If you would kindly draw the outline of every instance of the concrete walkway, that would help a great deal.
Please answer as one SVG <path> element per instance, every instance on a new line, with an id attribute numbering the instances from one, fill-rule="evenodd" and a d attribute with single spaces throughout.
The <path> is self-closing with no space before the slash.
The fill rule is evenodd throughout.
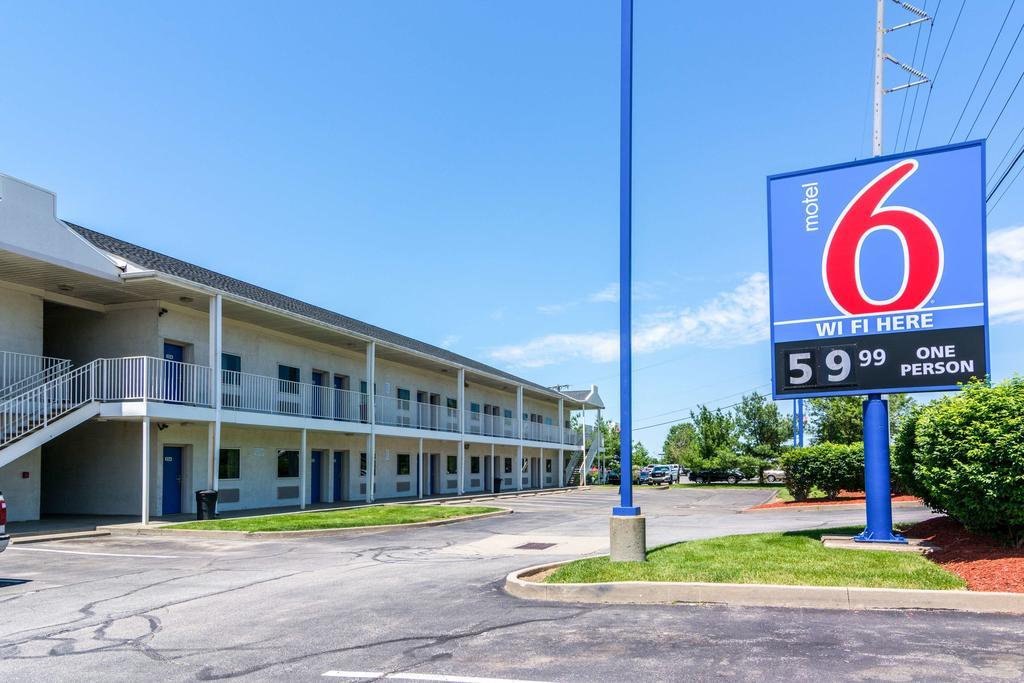
<path id="1" fill-rule="evenodd" d="M 102 528 L 115 526 L 136 527 L 141 525 L 138 516 L 110 515 L 48 515 L 39 520 L 14 522 L 8 523 L 6 529 L 13 539 L 32 538 L 38 540 L 95 531 Z M 575 488 L 525 489 L 521 491 L 509 491 L 496 494 L 479 492 L 455 496 L 437 496 L 390 498 L 376 501 L 368 505 L 465 503 L 514 497 L 544 495 L 575 490 Z M 224 511 L 217 514 L 217 519 L 226 519 L 303 512 L 298 505 Z M 305 512 L 364 507 L 368 504 L 364 500 L 309 504 L 305 507 Z M 194 513 L 182 513 L 151 518 L 151 526 L 193 521 L 197 518 Z"/>

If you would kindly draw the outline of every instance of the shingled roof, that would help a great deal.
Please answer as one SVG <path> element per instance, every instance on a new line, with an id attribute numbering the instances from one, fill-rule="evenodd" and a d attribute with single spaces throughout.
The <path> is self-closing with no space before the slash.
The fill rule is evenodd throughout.
<path id="1" fill-rule="evenodd" d="M 438 360 L 463 366 L 525 385 L 550 395 L 560 395 L 556 391 L 488 365 L 439 347 L 358 320 L 258 286 L 90 229 L 65 221 L 67 225 L 99 249 L 147 269 L 171 275 L 218 290 L 230 295 L 268 306 L 396 346 L 430 356 Z"/>

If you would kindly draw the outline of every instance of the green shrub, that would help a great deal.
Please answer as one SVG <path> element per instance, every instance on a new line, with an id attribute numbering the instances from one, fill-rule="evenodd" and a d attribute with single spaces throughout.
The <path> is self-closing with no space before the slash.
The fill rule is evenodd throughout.
<path id="1" fill-rule="evenodd" d="M 821 443 L 809 447 L 793 449 L 783 454 L 780 463 L 786 474 L 786 487 L 797 502 L 806 500 L 812 488 L 817 487 L 823 491 L 830 500 L 836 499 L 841 490 L 860 490 L 863 486 L 864 471 L 863 462 L 863 447 L 860 443 L 847 445 L 828 443 Z"/>
<path id="2" fill-rule="evenodd" d="M 897 439 L 895 454 L 896 468 L 908 489 L 934 508 L 950 515 L 970 529 L 998 536 L 1015 545 L 1024 546 L 1024 378 L 1015 378 L 990 388 L 980 383 L 968 384 L 960 394 L 943 398 L 920 409 L 904 422 Z"/>

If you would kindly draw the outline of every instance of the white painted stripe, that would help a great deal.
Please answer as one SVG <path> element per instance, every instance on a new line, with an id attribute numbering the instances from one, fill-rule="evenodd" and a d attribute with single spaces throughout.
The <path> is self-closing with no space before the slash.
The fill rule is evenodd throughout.
<path id="1" fill-rule="evenodd" d="M 825 321 L 856 318 L 863 318 L 884 316 L 899 315 L 910 313 L 919 313 L 935 311 L 973 308 L 985 306 L 982 302 L 976 303 L 931 307 L 876 313 L 852 315 L 841 315 L 825 317 L 779 321 L 774 322 L 775 326 Z"/>
<path id="2" fill-rule="evenodd" d="M 512 679 L 451 675 L 415 673 L 394 673 L 359 671 L 341 671 L 334 670 L 323 673 L 322 677 L 365 679 L 376 679 L 381 678 L 391 680 L 427 681 L 446 683 L 547 683 L 542 681 L 534 681 L 519 679 Z"/>
<path id="3" fill-rule="evenodd" d="M 150 555 L 94 552 L 77 551 L 30 547 L 22 547 L 18 545 L 11 545 L 8 550 L 26 551 L 35 552 L 45 552 L 80 555 L 95 556 L 118 557 L 141 558 L 166 559 L 177 559 L 179 556 Z"/>
<path id="4" fill-rule="evenodd" d="M 337 671 L 333 670 L 322 673 L 322 677 L 348 678 L 359 679 L 376 679 L 384 676 L 385 672 L 350 671 Z"/>

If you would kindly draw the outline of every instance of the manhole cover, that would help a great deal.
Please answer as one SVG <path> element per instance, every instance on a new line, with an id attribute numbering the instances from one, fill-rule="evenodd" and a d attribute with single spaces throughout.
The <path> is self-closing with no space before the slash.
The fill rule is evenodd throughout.
<path id="1" fill-rule="evenodd" d="M 550 548 L 557 544 L 554 543 L 530 542 L 516 547 L 515 549 L 530 550 L 542 550 Z"/>

